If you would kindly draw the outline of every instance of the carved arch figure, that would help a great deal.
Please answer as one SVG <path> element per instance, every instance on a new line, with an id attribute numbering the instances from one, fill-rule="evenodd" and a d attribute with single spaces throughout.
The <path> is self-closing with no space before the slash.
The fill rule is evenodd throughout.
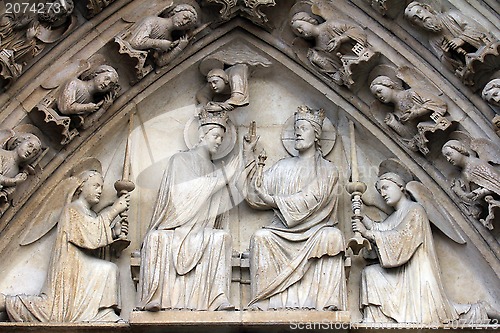
<path id="1" fill-rule="evenodd" d="M 455 228 L 453 219 L 442 210 L 430 191 L 422 183 L 412 180 L 412 176 L 399 161 L 388 160 L 381 163 L 376 187 L 386 203 L 395 209 L 384 221 L 376 222 L 365 216 L 360 220 L 353 220 L 353 230 L 359 232 L 376 246 L 379 263 L 367 266 L 363 271 L 361 279 L 360 302 L 364 322 L 381 322 L 440 324 L 458 321 L 473 324 L 488 324 L 489 318 L 498 318 L 499 313 L 485 302 L 469 304 L 457 304 L 450 300 L 444 289 L 437 255 L 430 226 L 431 221 L 449 237 L 461 243 L 465 242 Z"/>
<path id="2" fill-rule="evenodd" d="M 113 243 L 118 234 L 112 230 L 112 221 L 129 206 L 129 194 L 122 195 L 115 202 L 98 213 L 92 208 L 99 203 L 102 192 L 103 182 L 100 162 L 94 159 L 87 159 L 72 170 L 71 176 L 60 183 L 38 215 L 34 216 L 42 221 L 34 221 L 33 226 L 25 236 L 20 245 L 28 245 L 42 237 L 56 225 L 56 237 L 44 285 L 39 295 L 0 295 L 0 311 L 6 311 L 11 321 L 34 322 L 119 322 L 123 320 L 117 315 L 120 310 L 120 298 L 118 276 L 118 267 L 113 263 L 99 259 L 99 250 Z"/>

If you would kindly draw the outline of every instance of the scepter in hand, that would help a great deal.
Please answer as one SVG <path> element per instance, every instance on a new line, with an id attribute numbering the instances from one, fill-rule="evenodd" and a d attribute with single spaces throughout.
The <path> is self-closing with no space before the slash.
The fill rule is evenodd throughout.
<path id="1" fill-rule="evenodd" d="M 135 188 L 135 184 L 129 179 L 130 175 L 130 146 L 131 144 L 130 139 L 131 133 L 133 126 L 133 112 L 130 113 L 127 141 L 126 144 L 124 161 L 122 175 L 122 179 L 115 182 L 114 186 L 118 196 L 119 197 L 133 191 Z M 130 241 L 128 238 L 128 225 L 129 227 L 128 218 L 128 207 L 124 212 L 120 213 L 120 221 L 121 227 L 120 234 L 117 239 L 113 243 L 113 248 L 115 253 L 118 258 L 121 252 L 130 245 Z"/>
<path id="2" fill-rule="evenodd" d="M 367 187 L 365 183 L 359 181 L 359 177 L 357 156 L 355 139 L 354 128 L 354 123 L 349 120 L 349 129 L 351 145 L 351 181 L 346 186 L 347 192 L 351 195 L 352 209 L 353 213 L 352 220 L 354 221 L 361 222 L 362 218 L 361 211 L 362 202 L 361 198 L 362 194 L 366 191 Z M 347 248 L 351 248 L 354 255 L 358 255 L 360 250 L 364 248 L 371 250 L 371 243 L 356 230 L 353 237 L 348 241 Z"/>

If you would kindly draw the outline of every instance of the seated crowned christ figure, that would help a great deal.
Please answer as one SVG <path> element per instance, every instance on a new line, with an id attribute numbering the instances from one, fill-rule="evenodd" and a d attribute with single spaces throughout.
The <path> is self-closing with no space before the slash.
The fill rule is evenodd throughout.
<path id="1" fill-rule="evenodd" d="M 224 229 L 225 221 L 225 213 L 229 207 L 225 190 L 227 182 L 232 179 L 239 165 L 239 159 L 235 158 L 225 165 L 225 170 L 217 169 L 212 160 L 224 139 L 228 118 L 226 112 L 202 112 L 199 116 L 199 143 L 189 150 L 177 153 L 170 158 L 161 183 L 149 230 L 144 240 L 141 251 L 141 264 L 138 291 L 139 299 L 138 310 L 154 311 L 167 310 L 206 310 L 211 311 L 234 310 L 234 306 L 229 301 L 229 290 L 231 275 L 231 235 Z"/>
<path id="2" fill-rule="evenodd" d="M 246 160 L 246 181 L 243 190 L 247 203 L 253 208 L 262 210 L 271 209 L 275 212 L 271 224 L 255 232 L 250 241 L 250 269 L 252 300 L 249 305 L 249 310 L 280 310 L 291 309 L 329 311 L 345 310 L 347 289 L 344 268 L 344 253 L 345 247 L 343 234 L 336 226 L 339 185 L 339 175 L 336 166 L 322 156 L 320 140 L 325 115 L 323 110 L 313 110 L 306 106 L 301 106 L 295 114 L 294 137 L 298 156 L 282 159 L 263 173 L 251 155 L 256 143 L 256 138 L 245 137 L 244 155 Z"/>

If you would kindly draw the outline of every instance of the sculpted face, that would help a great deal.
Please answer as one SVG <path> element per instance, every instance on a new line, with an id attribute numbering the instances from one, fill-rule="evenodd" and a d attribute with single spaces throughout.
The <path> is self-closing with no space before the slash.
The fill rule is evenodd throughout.
<path id="1" fill-rule="evenodd" d="M 291 25 L 294 32 L 297 36 L 305 38 L 313 38 L 314 36 L 314 31 L 315 25 L 312 24 L 308 22 L 300 20 L 295 20 Z"/>
<path id="2" fill-rule="evenodd" d="M 500 80 L 497 80 L 497 85 L 493 87 L 488 90 L 484 90 L 482 95 L 484 100 L 493 105 L 500 107 Z"/>
<path id="3" fill-rule="evenodd" d="M 393 89 L 390 88 L 380 84 L 376 84 L 371 87 L 371 91 L 374 96 L 380 101 L 383 103 L 388 103 L 392 101 L 394 92 Z"/>
<path id="4" fill-rule="evenodd" d="M 27 161 L 37 156 L 41 149 L 40 143 L 36 140 L 32 138 L 31 139 L 25 140 L 18 145 L 17 149 L 17 153 L 20 158 L 24 161 Z"/>
<path id="5" fill-rule="evenodd" d="M 304 151 L 315 145 L 316 136 L 313 125 L 309 121 L 305 120 L 298 120 L 295 124 L 295 149 L 299 151 Z"/>
<path id="6" fill-rule="evenodd" d="M 442 153 L 445 158 L 446 158 L 448 162 L 456 166 L 461 166 L 463 161 L 464 157 L 461 153 L 454 149 L 448 146 L 446 146 L 442 149 Z"/>
<path id="7" fill-rule="evenodd" d="M 173 24 L 176 28 L 188 28 L 193 24 L 195 23 L 196 19 L 195 15 L 191 12 L 186 10 L 187 11 L 183 11 L 179 12 L 172 16 L 172 20 Z"/>
<path id="8" fill-rule="evenodd" d="M 404 196 L 404 194 L 401 188 L 396 184 L 392 181 L 383 179 L 379 181 L 379 191 L 384 200 L 387 204 L 391 206 L 395 206 Z"/>
<path id="9" fill-rule="evenodd" d="M 82 190 L 81 194 L 84 198 L 90 205 L 94 205 L 99 203 L 102 192 L 103 186 L 103 180 L 101 174 L 94 174 L 84 182 L 82 186 Z"/>
<path id="10" fill-rule="evenodd" d="M 94 79 L 94 83 L 95 87 L 98 92 L 108 92 L 113 84 L 117 84 L 113 74 L 112 73 L 104 72 L 106 73 L 101 73 L 97 75 Z"/>
<path id="11" fill-rule="evenodd" d="M 206 146 L 211 155 L 213 155 L 217 153 L 220 146 L 221 145 L 225 135 L 224 129 L 222 127 L 218 126 L 209 130 L 203 137 L 201 141 L 201 144 Z"/>
<path id="12" fill-rule="evenodd" d="M 210 76 L 207 80 L 212 90 L 217 93 L 222 93 L 226 86 L 226 84 L 223 79 L 217 76 L 212 76 L 211 78 Z"/>
<path id="13" fill-rule="evenodd" d="M 440 23 L 435 14 L 431 13 L 427 8 L 419 5 L 416 5 L 405 11 L 405 16 L 415 25 L 431 31 L 440 31 L 441 27 Z"/>

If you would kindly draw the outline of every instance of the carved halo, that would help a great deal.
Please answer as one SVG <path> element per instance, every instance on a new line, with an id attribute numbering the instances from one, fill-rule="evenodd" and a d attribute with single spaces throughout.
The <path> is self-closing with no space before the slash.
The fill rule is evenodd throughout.
<path id="1" fill-rule="evenodd" d="M 235 126 L 233 122 L 229 119 L 227 123 L 226 133 L 223 141 L 218 151 L 212 158 L 214 160 L 218 160 L 223 158 L 229 154 L 233 149 L 236 143 L 237 137 L 237 131 Z M 198 142 L 199 138 L 198 129 L 198 121 L 195 117 L 191 117 L 187 122 L 184 129 L 184 139 L 186 146 L 190 149 L 194 147 Z"/>

